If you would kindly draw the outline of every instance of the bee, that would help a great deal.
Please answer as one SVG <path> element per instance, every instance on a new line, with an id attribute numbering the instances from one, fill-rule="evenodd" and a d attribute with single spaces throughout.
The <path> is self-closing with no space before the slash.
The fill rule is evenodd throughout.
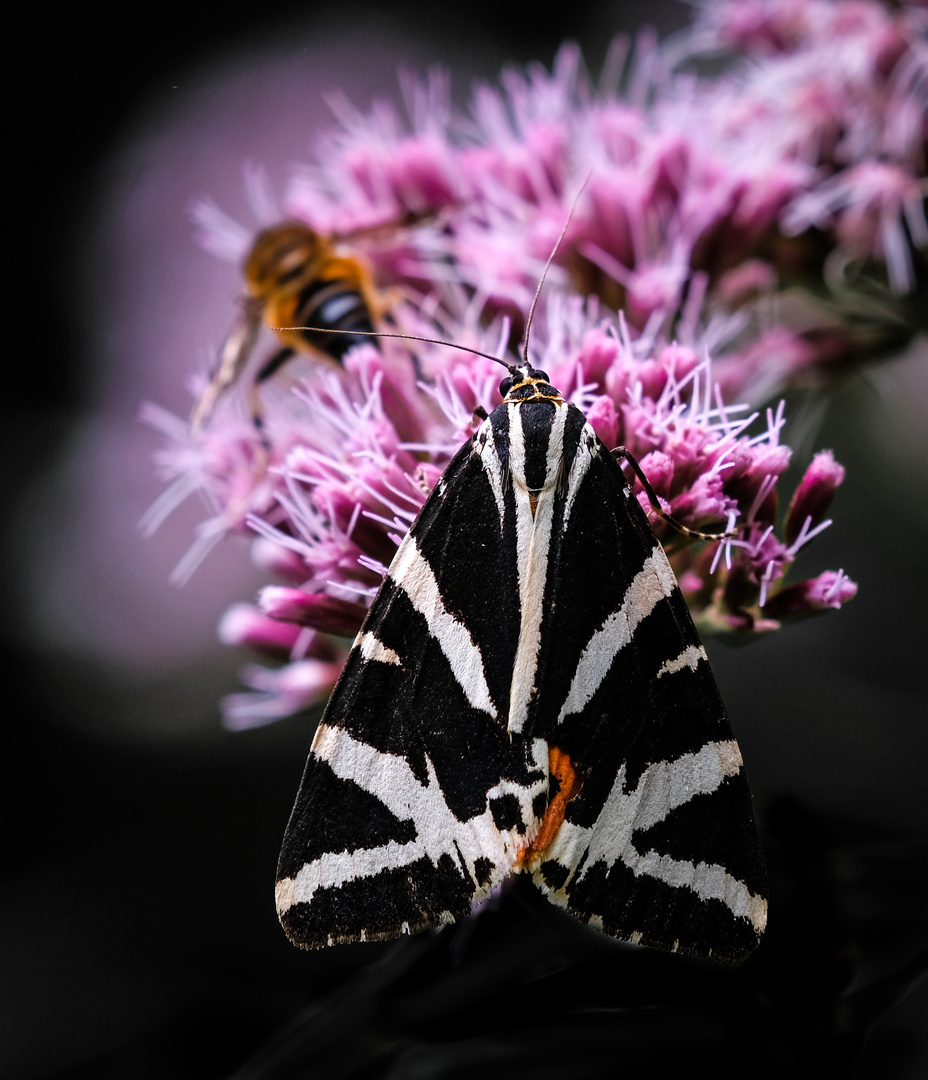
<path id="1" fill-rule="evenodd" d="M 248 406 L 257 431 L 264 427 L 259 388 L 299 352 L 339 363 L 347 351 L 363 341 L 371 341 L 376 325 L 389 307 L 388 298 L 377 289 L 368 263 L 358 254 L 340 254 L 336 246 L 346 237 L 322 234 L 300 221 L 287 221 L 259 232 L 244 264 L 245 295 L 241 299 L 241 315 L 224 342 L 214 376 L 191 414 L 191 428 L 195 434 L 203 429 L 220 399 L 240 380 L 252 354 L 263 323 L 272 327 L 313 327 L 318 329 L 280 329 L 275 331 L 281 346 L 258 369 L 248 387 Z M 408 214 L 401 222 L 351 232 L 350 237 L 413 224 L 423 216 Z"/>

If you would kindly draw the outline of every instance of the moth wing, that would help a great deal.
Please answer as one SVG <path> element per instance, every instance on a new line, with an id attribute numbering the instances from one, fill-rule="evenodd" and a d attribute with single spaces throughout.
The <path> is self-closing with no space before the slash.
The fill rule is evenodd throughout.
<path id="1" fill-rule="evenodd" d="M 506 652 L 510 670 L 518 627 L 518 600 L 510 595 L 514 579 L 505 562 L 500 510 L 472 441 L 453 460 L 401 546 L 353 648 L 319 725 L 284 839 L 278 869 L 277 902 L 280 919 L 291 941 L 306 948 L 335 942 L 389 938 L 460 918 L 512 870 L 531 801 L 546 785 L 543 773 L 533 772 L 509 739 L 496 707 L 507 687 Z M 470 564 L 459 555 L 477 544 L 482 548 L 480 588 L 476 588 Z M 482 655 L 478 642 L 493 642 L 493 656 Z"/>
<path id="2" fill-rule="evenodd" d="M 552 842 L 531 863 L 534 879 L 545 894 L 575 917 L 621 939 L 688 953 L 737 961 L 755 947 L 766 922 L 765 866 L 739 750 L 698 634 L 668 562 L 615 461 L 586 424 L 579 448 L 573 486 L 564 502 L 567 519 L 554 533 L 546 591 L 546 611 L 532 729 L 567 756 L 581 783 Z"/>

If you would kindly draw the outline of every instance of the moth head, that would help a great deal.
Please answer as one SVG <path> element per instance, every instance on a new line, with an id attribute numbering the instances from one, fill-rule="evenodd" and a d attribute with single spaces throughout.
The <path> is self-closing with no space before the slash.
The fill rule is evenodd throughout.
<path id="1" fill-rule="evenodd" d="M 529 397 L 538 397 L 554 399 L 560 399 L 560 394 L 550 383 L 548 374 L 540 369 L 536 369 L 526 361 L 509 367 L 509 375 L 503 379 L 500 385 L 500 393 L 505 401 L 522 401 Z"/>

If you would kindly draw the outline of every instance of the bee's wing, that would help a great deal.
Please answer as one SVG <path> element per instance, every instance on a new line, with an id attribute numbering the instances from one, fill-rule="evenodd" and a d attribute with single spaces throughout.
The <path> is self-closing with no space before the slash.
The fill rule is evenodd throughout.
<path id="1" fill-rule="evenodd" d="M 220 352 L 218 365 L 210 383 L 196 404 L 191 415 L 191 429 L 195 434 L 201 431 L 210 418 L 218 403 L 240 378 L 254 349 L 261 327 L 262 304 L 246 297 L 242 302 L 242 313 L 228 334 Z"/>

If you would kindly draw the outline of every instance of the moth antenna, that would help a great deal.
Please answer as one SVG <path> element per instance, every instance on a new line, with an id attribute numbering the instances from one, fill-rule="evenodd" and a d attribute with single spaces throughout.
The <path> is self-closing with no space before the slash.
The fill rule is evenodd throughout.
<path id="1" fill-rule="evenodd" d="M 387 332 L 327 329 L 309 326 L 290 326 L 286 327 L 270 326 L 272 331 L 313 331 L 329 334 L 341 334 L 379 338 L 390 338 L 422 342 L 458 349 L 493 361 L 509 369 L 510 365 L 497 356 L 469 347 L 439 339 L 407 334 Z M 559 249 L 573 216 L 577 203 L 593 172 L 589 172 L 573 197 L 568 213 L 558 237 L 548 257 L 536 288 L 527 318 L 523 342 L 520 352 L 522 361 L 528 364 L 528 346 L 530 332 L 539 297 L 549 269 Z"/>
<path id="2" fill-rule="evenodd" d="M 571 202 L 569 210 L 559 235 L 549 255 L 536 288 L 526 323 L 521 352 L 521 357 L 524 363 L 528 364 L 528 348 L 530 331 L 539 297 L 546 278 L 547 273 L 563 240 L 580 196 L 584 190 L 592 174 L 590 171 L 584 179 Z"/>
<path id="3" fill-rule="evenodd" d="M 424 342 L 453 348 L 473 354 L 493 361 L 509 369 L 510 365 L 500 358 L 488 353 L 466 346 L 441 339 L 437 339 L 416 335 L 377 331 L 341 330 L 308 326 L 269 326 L 268 329 L 275 331 L 314 331 L 326 334 L 345 334 L 357 337 L 364 336 L 375 338 L 390 338 Z"/>

